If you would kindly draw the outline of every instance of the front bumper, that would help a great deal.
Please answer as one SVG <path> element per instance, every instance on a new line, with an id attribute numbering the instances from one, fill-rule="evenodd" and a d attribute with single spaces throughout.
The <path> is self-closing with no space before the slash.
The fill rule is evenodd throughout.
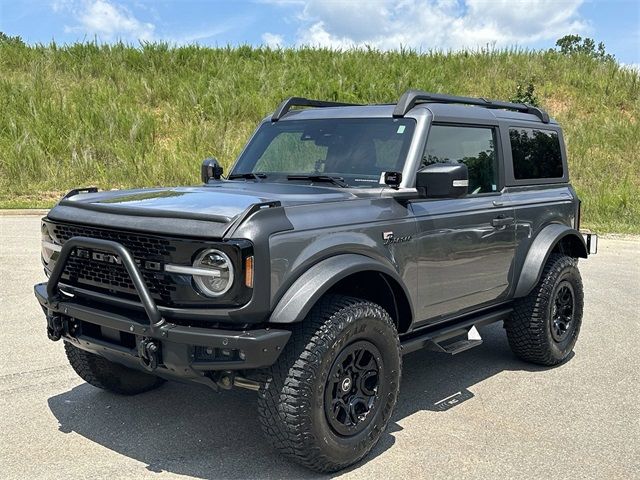
<path id="1" fill-rule="evenodd" d="M 52 340 L 63 339 L 82 349 L 129 367 L 149 371 L 162 377 L 199 382 L 212 385 L 220 372 L 246 370 L 270 366 L 275 362 L 291 335 L 291 331 L 266 328 L 249 330 L 230 330 L 181 326 L 166 322 L 152 299 L 131 255 L 122 245 L 111 241 L 79 237 L 74 237 L 65 243 L 48 282 L 35 285 L 34 292 L 47 317 L 47 333 Z M 70 297 L 59 291 L 58 284 L 67 260 L 74 248 L 85 246 L 113 252 L 122 260 L 137 290 L 146 314 L 141 316 L 136 312 L 116 308 L 105 310 L 94 306 L 81 298 Z"/>

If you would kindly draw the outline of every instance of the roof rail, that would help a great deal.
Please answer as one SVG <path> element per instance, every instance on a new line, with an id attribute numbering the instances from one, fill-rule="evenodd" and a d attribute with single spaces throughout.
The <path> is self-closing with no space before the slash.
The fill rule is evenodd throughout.
<path id="1" fill-rule="evenodd" d="M 357 106 L 358 104 L 338 102 L 314 100 L 301 97 L 290 97 L 282 102 L 276 109 L 271 118 L 271 122 L 276 122 L 283 116 L 293 107 L 326 107 L 349 106 Z"/>
<path id="2" fill-rule="evenodd" d="M 544 123 L 550 123 L 550 118 L 546 111 L 534 106 L 523 103 L 515 103 L 479 98 L 456 96 L 432 93 L 416 90 L 407 90 L 400 98 L 393 112 L 393 117 L 404 117 L 406 113 L 419 103 L 442 103 L 472 105 L 480 106 L 487 108 L 512 110 L 535 115 Z"/>

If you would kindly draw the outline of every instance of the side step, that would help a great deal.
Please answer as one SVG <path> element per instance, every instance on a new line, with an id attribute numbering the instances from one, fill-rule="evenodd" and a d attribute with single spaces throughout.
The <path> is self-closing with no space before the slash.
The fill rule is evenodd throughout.
<path id="1" fill-rule="evenodd" d="M 474 325 L 467 333 L 467 337 L 447 343 L 440 343 L 437 338 L 432 340 L 431 349 L 454 355 L 462 352 L 482 344 L 483 342 L 479 333 Z M 426 348 L 430 348 L 428 344 Z"/>
<path id="2" fill-rule="evenodd" d="M 436 326 L 419 330 L 410 334 L 402 339 L 402 355 L 424 348 L 454 355 L 482 344 L 482 340 L 477 327 L 503 320 L 509 317 L 512 312 L 512 308 L 505 308 L 451 323 L 444 326 Z"/>

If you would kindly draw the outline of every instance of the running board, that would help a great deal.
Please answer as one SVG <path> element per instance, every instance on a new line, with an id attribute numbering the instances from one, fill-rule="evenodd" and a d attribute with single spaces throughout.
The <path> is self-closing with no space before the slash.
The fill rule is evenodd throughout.
<path id="1" fill-rule="evenodd" d="M 445 343 L 440 343 L 440 340 L 436 338 L 431 341 L 431 345 L 428 345 L 424 348 L 430 348 L 434 350 L 453 355 L 460 353 L 483 343 L 483 342 L 479 333 L 474 325 L 467 332 L 466 338 L 450 341 L 446 340 Z"/>
<path id="2" fill-rule="evenodd" d="M 509 317 L 512 312 L 512 308 L 505 308 L 499 310 L 477 316 L 446 325 L 417 331 L 404 338 L 401 343 L 403 355 L 424 348 L 453 355 L 460 353 L 464 351 L 482 344 L 482 340 L 478 331 L 477 327 L 503 320 Z"/>

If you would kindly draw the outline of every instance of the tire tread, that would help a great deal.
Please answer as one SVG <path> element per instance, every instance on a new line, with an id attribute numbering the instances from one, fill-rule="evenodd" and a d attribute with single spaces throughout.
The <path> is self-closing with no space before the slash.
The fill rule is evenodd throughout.
<path id="1" fill-rule="evenodd" d="M 339 470 L 358 461 L 365 456 L 376 443 L 378 438 L 371 442 L 371 446 L 356 459 L 347 463 L 336 463 L 322 453 L 317 443 L 322 439 L 314 439 L 309 428 L 310 419 L 308 413 L 311 408 L 311 397 L 306 386 L 310 385 L 313 378 L 320 374 L 321 352 L 330 348 L 329 340 L 342 331 L 354 316 L 362 314 L 379 318 L 396 332 L 396 327 L 386 311 L 374 303 L 340 295 L 331 295 L 324 298 L 317 304 L 304 321 L 293 326 L 293 332 L 290 341 L 277 362 L 266 375 L 265 382 L 260 392 L 258 404 L 259 417 L 262 429 L 270 444 L 285 456 L 306 467 L 319 472 L 330 472 Z M 398 353 L 400 351 L 400 344 L 396 333 Z M 383 432 L 376 432 L 378 437 Z"/>
<path id="2" fill-rule="evenodd" d="M 557 358 L 550 349 L 547 332 L 548 325 L 547 312 L 556 281 L 563 270 L 570 268 L 575 268 L 577 275 L 579 294 L 582 298 L 582 283 L 576 267 L 576 259 L 559 253 L 552 253 L 546 263 L 539 281 L 529 295 L 515 302 L 512 316 L 505 324 L 509 344 L 512 351 L 521 359 L 533 363 L 549 366 L 557 365 L 562 362 L 565 358 Z M 574 337 L 578 335 L 582 313 L 581 303 L 579 310 L 576 314 L 579 318 Z"/>
<path id="3" fill-rule="evenodd" d="M 152 390 L 163 384 L 165 380 L 159 377 L 134 370 L 110 361 L 104 358 L 81 349 L 66 341 L 64 345 L 66 354 L 70 364 L 76 373 L 84 380 L 95 387 L 123 395 L 134 395 Z"/>

